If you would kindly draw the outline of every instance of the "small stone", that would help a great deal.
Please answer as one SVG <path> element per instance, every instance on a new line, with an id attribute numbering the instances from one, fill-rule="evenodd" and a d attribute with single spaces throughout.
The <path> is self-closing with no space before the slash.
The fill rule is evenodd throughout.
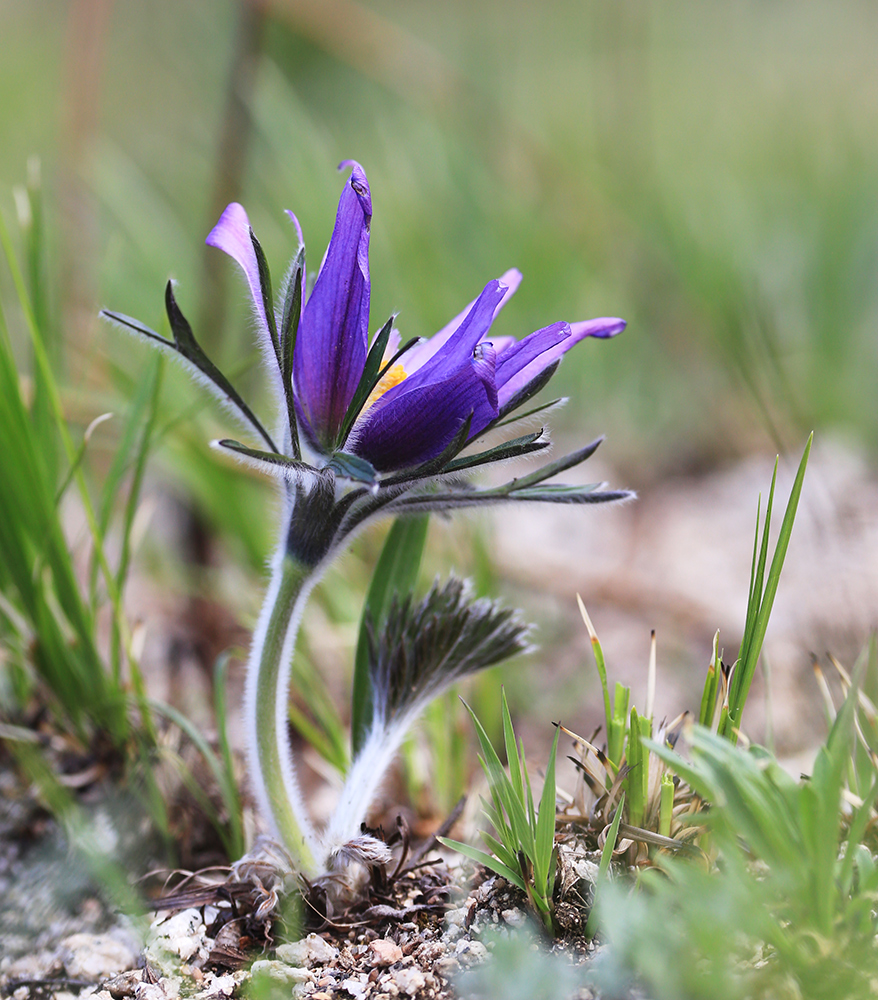
<path id="1" fill-rule="evenodd" d="M 135 996 L 136 1000 L 168 1000 L 168 996 L 162 984 L 168 980 L 160 980 L 159 983 L 143 983 L 138 984 L 135 990 Z"/>
<path id="2" fill-rule="evenodd" d="M 394 970 L 391 974 L 396 985 L 400 992 L 409 996 L 414 996 L 426 986 L 426 975 L 419 969 L 411 967 L 403 969 Z"/>
<path id="3" fill-rule="evenodd" d="M 445 917 L 446 923 L 450 926 L 461 926 L 465 923 L 467 916 L 467 908 L 464 907 L 457 908 L 448 910 Z"/>
<path id="4" fill-rule="evenodd" d="M 185 963 L 198 953 L 203 941 L 205 927 L 198 909 L 190 908 L 167 918 L 154 921 L 152 928 L 152 934 L 154 939 L 166 942 L 165 946 Z"/>
<path id="5" fill-rule="evenodd" d="M 433 970 L 435 974 L 449 980 L 460 970 L 460 963 L 456 957 L 447 955 L 436 960 L 433 965 Z"/>
<path id="6" fill-rule="evenodd" d="M 52 952 L 44 951 L 33 954 L 25 955 L 13 961 L 4 962 L 3 971 L 4 975 L 8 981 L 19 979 L 24 980 L 50 979 L 57 975 L 62 969 L 62 964 L 60 958 Z"/>
<path id="7" fill-rule="evenodd" d="M 131 948 L 107 934 L 96 934 L 81 933 L 72 935 L 64 940 L 61 946 L 64 965 L 68 975 L 74 979 L 100 980 L 120 973 L 130 969 L 136 964 L 137 956 Z"/>
<path id="8" fill-rule="evenodd" d="M 143 974 L 141 969 L 133 969 L 121 973 L 115 976 L 104 983 L 104 988 L 108 991 L 114 1000 L 122 1000 L 122 998 L 134 996 L 137 985 L 142 982 Z"/>
<path id="9" fill-rule="evenodd" d="M 349 978 L 341 982 L 341 988 L 347 991 L 356 1000 L 364 996 L 368 988 L 368 983 L 358 978 Z"/>
<path id="10" fill-rule="evenodd" d="M 488 956 L 488 950 L 486 946 L 479 941 L 473 940 L 459 940 L 455 948 L 455 954 L 461 963 L 467 966 L 483 962 Z"/>
<path id="11" fill-rule="evenodd" d="M 391 939 L 383 938 L 374 941 L 370 943 L 369 948 L 372 953 L 371 964 L 374 966 L 384 967 L 392 965 L 403 958 L 403 952 L 399 945 Z"/>
<path id="12" fill-rule="evenodd" d="M 505 924 L 511 927 L 517 928 L 523 926 L 527 920 L 526 914 L 521 910 L 516 908 L 503 910 L 500 915 Z"/>
<path id="13" fill-rule="evenodd" d="M 276 951 L 277 958 L 283 962 L 295 966 L 302 966 L 325 965 L 334 960 L 339 954 L 338 949 L 331 945 L 318 935 L 313 933 L 298 941 L 279 945 Z"/>
<path id="14" fill-rule="evenodd" d="M 282 961 L 262 959 L 254 962 L 250 970 L 252 979 L 266 978 L 273 982 L 289 985 L 305 981 L 311 977 L 308 969 L 292 966 Z"/>
<path id="15" fill-rule="evenodd" d="M 206 985 L 205 989 L 202 991 L 202 995 L 214 997 L 231 997 L 237 985 L 236 979 L 233 974 L 227 974 L 218 976 L 209 974 L 205 979 Z"/>

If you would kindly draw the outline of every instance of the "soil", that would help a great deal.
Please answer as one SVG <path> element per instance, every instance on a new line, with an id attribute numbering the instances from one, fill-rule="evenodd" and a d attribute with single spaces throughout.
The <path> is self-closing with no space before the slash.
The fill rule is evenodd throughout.
<path id="1" fill-rule="evenodd" d="M 582 935 L 595 865 L 571 836 L 564 840 L 565 870 L 575 873 L 566 883 L 558 914 L 566 923 L 563 940 L 551 941 L 537 930 L 520 890 L 480 867 L 448 863 L 433 852 L 389 880 L 386 875 L 360 890 L 357 905 L 338 908 L 330 919 L 308 907 L 290 916 L 281 905 L 261 916 L 257 905 L 265 893 L 230 880 L 228 869 L 180 879 L 154 905 L 161 908 L 138 918 L 120 915 L 70 847 L 55 822 L 44 815 L 34 799 L 6 779 L 0 823 L 0 941 L 0 995 L 18 1000 L 176 1000 L 181 997 L 208 1000 L 247 996 L 361 1000 L 409 997 L 419 1000 L 450 1000 L 458 996 L 479 997 L 479 980 L 472 971 L 490 964 L 491 951 L 514 937 L 536 953 L 560 955 L 568 971 L 582 966 L 593 956 L 595 946 Z M 579 986 L 565 997 L 587 1000 L 595 995 Z"/>

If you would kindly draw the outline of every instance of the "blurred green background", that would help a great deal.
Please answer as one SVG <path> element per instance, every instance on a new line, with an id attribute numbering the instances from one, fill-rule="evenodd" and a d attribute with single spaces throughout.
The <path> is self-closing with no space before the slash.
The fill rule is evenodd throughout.
<path id="1" fill-rule="evenodd" d="M 428 334 L 441 325 L 490 278 L 515 265 L 526 278 L 501 331 L 521 334 L 559 318 L 623 315 L 630 327 L 613 345 L 589 344 L 567 360 L 557 380 L 573 400 L 557 424 L 587 436 L 610 431 L 612 456 L 633 487 L 669 465 L 699 465 L 756 448 L 797 445 L 810 428 L 839 428 L 878 449 L 878 282 L 878 9 L 872 3 L 525 3 L 419 2 L 156 0 L 1 0 L 0 5 L 0 198 L 11 212 L 11 187 L 24 181 L 28 156 L 41 157 L 56 275 L 55 317 L 73 387 L 104 392 L 136 376 L 143 354 L 96 323 L 96 309 L 105 305 L 160 325 L 163 281 L 178 278 L 180 300 L 224 359 L 238 359 L 250 338 L 242 295 L 223 259 L 210 263 L 202 241 L 227 200 L 241 199 L 279 273 L 294 242 L 281 209 L 296 210 L 315 266 L 328 238 L 341 180 L 333 168 L 346 156 L 364 163 L 373 189 L 373 328 L 395 309 L 405 334 Z"/>

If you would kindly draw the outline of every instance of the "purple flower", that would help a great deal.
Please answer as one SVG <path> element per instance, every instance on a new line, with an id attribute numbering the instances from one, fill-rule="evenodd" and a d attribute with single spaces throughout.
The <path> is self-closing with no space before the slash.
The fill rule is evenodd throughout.
<path id="1" fill-rule="evenodd" d="M 376 471 L 386 473 L 415 467 L 442 454 L 469 423 L 465 445 L 530 396 L 565 353 L 586 336 L 608 338 L 624 330 L 624 320 L 603 318 L 581 323 L 556 322 L 521 339 L 490 336 L 492 322 L 519 285 L 522 276 L 515 269 L 488 283 L 478 297 L 432 338 L 415 341 L 399 351 L 399 335 L 388 326 L 372 342 L 385 338 L 381 357 L 371 358 L 368 337 L 370 290 L 368 251 L 372 206 L 367 177 L 359 163 L 345 161 L 353 170 L 342 192 L 332 237 L 311 293 L 304 302 L 295 337 L 291 380 L 295 413 L 304 438 L 317 453 L 329 456 L 342 451 L 367 461 Z M 226 252 L 240 265 L 249 284 L 258 328 L 268 357 L 280 355 L 277 332 L 283 317 L 268 315 L 270 299 L 256 241 L 244 209 L 236 202 L 227 207 L 206 242 Z"/>

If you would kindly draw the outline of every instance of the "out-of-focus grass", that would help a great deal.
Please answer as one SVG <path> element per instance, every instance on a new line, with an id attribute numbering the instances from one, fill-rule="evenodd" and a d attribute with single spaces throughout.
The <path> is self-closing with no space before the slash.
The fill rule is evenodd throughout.
<path id="1" fill-rule="evenodd" d="M 491 276 L 516 263 L 527 278 L 501 329 L 522 334 L 557 317 L 623 313 L 631 328 L 611 349 L 592 343 L 567 360 L 558 379 L 574 399 L 561 423 L 613 432 L 617 457 L 707 457 L 764 443 L 768 433 L 784 444 L 812 426 L 843 425 L 876 448 L 878 416 L 868 400 L 878 366 L 875 337 L 878 193 L 872 181 L 878 159 L 872 10 L 862 4 L 682 5 L 553 2 L 541 5 L 270 0 L 251 67 L 234 78 L 251 118 L 239 188 L 271 259 L 288 254 L 292 236 L 280 209 L 291 206 L 301 217 L 314 266 L 325 245 L 339 182 L 330 169 L 343 157 L 356 156 L 368 169 L 377 208 L 373 235 L 374 327 L 396 308 L 405 333 L 432 333 Z M 9 58 L 0 74 L 1 189 L 22 177 L 24 152 L 41 152 L 67 200 L 60 255 L 80 250 L 95 302 L 158 320 L 161 284 L 169 273 L 180 279 L 183 303 L 201 307 L 202 241 L 218 210 L 211 203 L 225 165 L 216 162 L 229 76 L 243 38 L 238 4 L 45 2 L 1 6 Z M 144 362 L 133 350 L 69 312 L 64 325 L 89 357 L 99 347 L 130 373 Z M 226 332 L 235 338 L 249 334 L 235 294 Z"/>

